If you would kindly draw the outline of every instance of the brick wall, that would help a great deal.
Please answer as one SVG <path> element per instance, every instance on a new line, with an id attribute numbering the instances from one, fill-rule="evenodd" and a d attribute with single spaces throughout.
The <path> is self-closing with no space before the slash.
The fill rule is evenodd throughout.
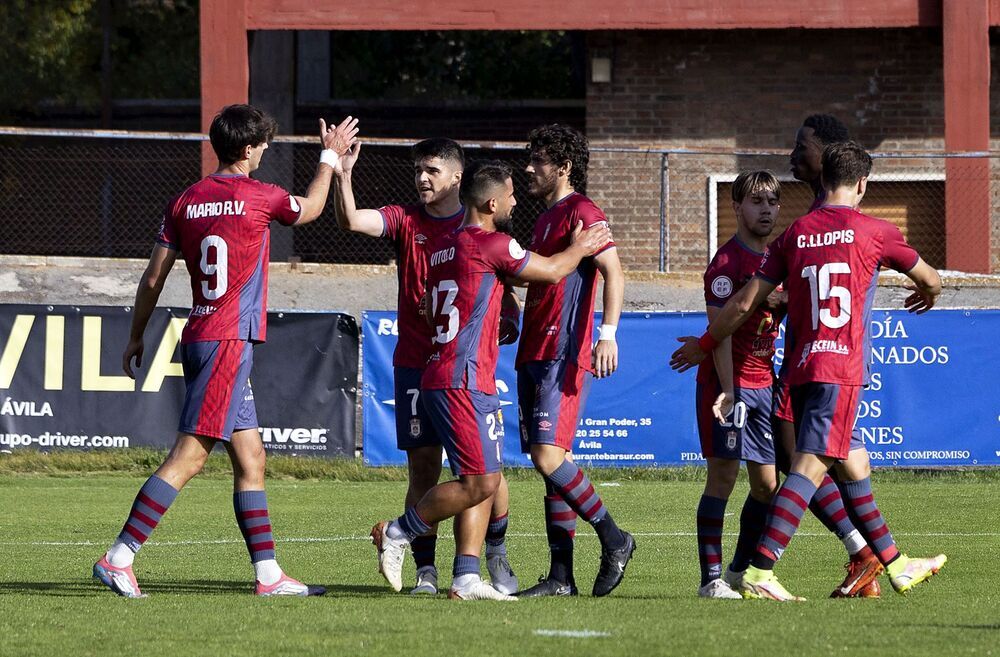
<path id="1" fill-rule="evenodd" d="M 789 149 L 803 117 L 816 112 L 833 113 L 846 122 L 854 137 L 873 150 L 943 149 L 942 49 L 940 30 L 761 30 L 592 32 L 588 36 L 588 50 L 612 54 L 612 83 L 587 85 L 587 132 L 592 141 L 619 143 L 654 143 L 671 147 L 718 149 Z M 707 258 L 707 179 L 710 174 L 730 174 L 762 164 L 787 175 L 787 159 L 722 156 L 670 156 L 668 219 L 670 238 L 667 259 L 674 271 L 702 269 Z M 659 222 L 647 206 L 631 206 L 622 199 L 622 190 L 635 185 L 633 166 L 592 174 L 591 195 L 598 199 L 612 198 L 616 235 L 646 237 Z M 909 180 L 942 175 L 944 168 L 940 160 L 878 160 L 874 173 Z M 1000 211 L 994 211 L 991 223 L 994 271 L 1000 271 Z M 632 269 L 655 269 L 656 264 L 642 248 L 634 258 L 623 253 Z M 994 82 L 992 105 L 1000 115 L 1000 92 Z M 1000 165 L 992 166 L 994 195 L 1000 183 Z M 994 121 L 994 147 L 1000 146 L 1000 121 Z M 994 42 L 993 80 L 1000 78 Z"/>

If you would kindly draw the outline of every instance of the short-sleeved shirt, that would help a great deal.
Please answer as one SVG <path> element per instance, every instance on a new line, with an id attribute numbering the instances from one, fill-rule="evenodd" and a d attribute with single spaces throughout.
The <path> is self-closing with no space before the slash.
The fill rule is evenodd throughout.
<path id="1" fill-rule="evenodd" d="M 772 386 L 774 380 L 773 367 L 774 343 L 777 337 L 780 318 L 764 307 L 759 307 L 732 335 L 733 382 L 736 387 L 754 389 Z M 753 277 L 760 265 L 764 254 L 752 250 L 737 238 L 733 237 L 716 252 L 704 275 L 704 289 L 706 305 L 720 308 Z M 702 384 L 714 381 L 717 375 L 713 358 L 705 358 L 699 367 L 697 381 Z"/>
<path id="2" fill-rule="evenodd" d="M 495 375 L 498 352 L 499 319 L 504 277 L 518 275 L 531 257 L 510 235 L 485 231 L 477 226 L 465 226 L 439 237 L 429 245 L 429 270 L 427 284 L 431 292 L 433 330 L 435 350 L 425 369 L 421 384 L 422 389 L 466 388 L 496 395 Z"/>
<path id="3" fill-rule="evenodd" d="M 295 198 L 282 188 L 241 175 L 212 174 L 196 183 L 170 201 L 165 211 L 157 242 L 165 247 L 179 250 L 191 277 L 192 309 L 181 339 L 182 343 L 234 339 L 262 342 L 266 340 L 266 311 L 269 252 L 269 225 L 272 219 L 289 226 L 298 220 L 301 208 Z"/>
<path id="4" fill-rule="evenodd" d="M 837 206 L 825 206 L 798 219 L 768 247 L 757 275 L 772 283 L 784 282 L 788 295 L 789 326 L 795 338 L 794 352 L 785 352 L 785 359 L 791 359 L 789 381 L 793 386 L 811 382 L 830 383 L 855 386 L 868 384 L 871 346 L 869 328 L 870 315 L 880 266 L 886 266 L 901 272 L 910 271 L 919 260 L 918 254 L 905 241 L 899 230 L 890 223 L 863 214 L 852 208 Z"/>
<path id="5" fill-rule="evenodd" d="M 785 354 L 778 372 L 778 380 L 784 389 L 784 393 L 787 397 L 787 380 L 788 374 L 791 368 L 791 360 L 787 355 L 793 352 L 795 348 L 794 336 L 787 322 L 784 337 L 784 342 L 783 353 Z M 820 208 L 823 204 L 827 195 L 825 190 L 821 190 L 815 197 L 808 211 L 810 213 Z M 779 290 L 784 288 L 779 285 Z"/>
<path id="6" fill-rule="evenodd" d="M 523 315 L 523 324 L 516 362 L 517 368 L 527 362 L 565 359 L 576 362 L 581 368 L 592 370 L 591 360 L 594 304 L 597 291 L 597 268 L 592 257 L 582 259 L 577 269 L 561 281 L 553 285 L 534 283 L 528 285 Z M 605 214 L 593 201 L 581 194 L 573 192 L 539 215 L 535 223 L 530 250 L 548 258 L 569 248 L 572 233 L 577 223 L 582 221 L 584 229 L 607 222 Z M 598 253 L 615 247 L 614 242 L 609 242 Z"/>
<path id="7" fill-rule="evenodd" d="M 421 299 L 424 293 L 424 284 L 427 274 L 427 244 L 439 235 L 452 231 L 460 225 L 464 214 L 462 207 L 452 216 L 440 218 L 430 215 L 423 204 L 385 206 L 379 209 L 384 222 L 383 237 L 392 241 L 396 254 L 398 286 L 398 309 L 397 318 L 398 340 L 393 359 L 393 367 L 424 368 L 433 350 L 433 335 L 422 313 Z"/>

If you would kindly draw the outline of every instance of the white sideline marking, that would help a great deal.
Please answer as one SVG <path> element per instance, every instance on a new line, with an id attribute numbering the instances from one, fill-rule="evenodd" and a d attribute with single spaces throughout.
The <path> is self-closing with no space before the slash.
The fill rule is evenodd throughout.
<path id="1" fill-rule="evenodd" d="M 1 546 L 34 546 L 73 547 L 102 546 L 107 545 L 109 541 L 0 541 Z M 305 537 L 277 538 L 277 543 L 327 543 L 356 541 L 367 542 L 371 540 L 369 535 L 351 535 L 349 536 Z M 985 538 L 990 537 L 1000 537 L 1000 532 L 980 532 L 960 533 L 938 532 L 917 532 L 915 533 L 894 533 L 894 536 L 907 537 Z M 218 539 L 214 540 L 148 541 L 146 545 L 166 547 L 177 546 L 243 544 L 243 539 Z M 696 532 L 633 532 L 633 536 L 643 538 L 659 538 L 692 537 L 697 536 Z M 546 538 L 546 533 L 510 533 L 506 536 L 521 538 Z M 827 537 L 829 533 L 796 532 L 795 536 L 812 537 Z M 454 536 L 446 534 L 439 534 L 439 538 L 450 540 Z M 577 538 L 597 538 L 592 534 L 577 535 Z M 723 536 L 738 537 L 738 532 L 726 532 Z"/>
<path id="2" fill-rule="evenodd" d="M 548 637 L 581 638 L 588 638 L 609 637 L 612 635 L 607 632 L 588 630 L 563 630 L 537 629 L 533 631 L 533 635 Z"/>

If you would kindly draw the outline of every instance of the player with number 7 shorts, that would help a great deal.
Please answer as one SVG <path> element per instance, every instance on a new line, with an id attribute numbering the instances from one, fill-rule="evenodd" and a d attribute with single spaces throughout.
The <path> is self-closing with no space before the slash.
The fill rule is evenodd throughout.
<path id="1" fill-rule="evenodd" d="M 506 278 L 555 283 L 573 271 L 583 258 L 593 254 L 610 240 L 610 230 L 603 225 L 585 231 L 578 224 L 572 245 L 549 258 L 525 251 L 509 234 L 515 201 L 510 168 L 498 162 L 479 162 L 465 170 L 459 190 L 466 213 L 461 226 L 429 242 L 428 278 L 425 290 L 425 307 L 433 332 L 435 349 L 422 375 L 421 390 L 428 413 L 443 444 L 456 479 L 434 486 L 398 519 L 376 523 L 371 532 L 377 551 L 379 569 L 394 590 L 400 591 L 404 549 L 437 522 L 455 516 L 456 552 L 450 598 L 464 600 L 516 600 L 481 581 L 479 557 L 487 529 L 492 499 L 499 486 L 502 463 L 503 429 L 495 380 L 501 303 Z"/>
<path id="2" fill-rule="evenodd" d="M 255 571 L 255 595 L 320 595 L 324 588 L 308 586 L 285 575 L 275 559 L 275 548 L 264 488 L 265 454 L 259 431 L 250 380 L 254 345 L 266 341 L 266 306 L 270 224 L 301 225 L 315 220 L 323 211 L 337 159 L 356 142 L 357 120 L 348 117 L 339 126 L 329 127 L 320 119 L 322 151 L 316 172 L 305 197 L 294 196 L 277 186 L 251 179 L 277 129 L 274 119 L 250 105 L 231 105 L 223 108 L 210 125 L 210 141 L 219 161 L 218 169 L 169 201 L 150 261 L 139 283 L 134 307 L 130 339 L 123 354 L 123 370 L 134 379 L 133 365 L 142 366 L 144 330 L 178 254 L 184 260 L 191 278 L 192 309 L 180 341 L 186 392 L 175 444 L 162 464 L 140 489 L 119 537 L 93 568 L 94 577 L 119 595 L 131 598 L 143 597 L 132 570 L 133 559 L 185 484 L 201 470 L 211 450 L 221 441 L 234 465 L 234 511 Z"/>
<path id="3" fill-rule="evenodd" d="M 850 141 L 828 145 L 822 153 L 822 180 L 827 193 L 822 206 L 797 220 L 769 246 L 755 276 L 727 302 L 701 338 L 683 337 L 685 344 L 672 355 L 671 366 L 682 371 L 701 360 L 731 334 L 782 281 L 788 292 L 788 322 L 796 337 L 795 350 L 784 355 L 792 360 L 789 378 L 796 442 L 790 472 L 776 494 L 750 566 L 742 579 L 742 592 L 749 597 L 786 601 L 803 599 L 788 593 L 772 572 L 797 529 L 805 511 L 831 466 L 842 476 L 847 493 L 845 501 L 889 575 L 893 588 L 902 594 L 937 573 L 946 561 L 945 555 L 924 559 L 910 558 L 900 552 L 876 504 L 867 468 L 847 459 L 863 386 L 870 380 L 870 317 L 880 266 L 886 266 L 906 275 L 914 284 L 904 305 L 910 312 L 921 313 L 931 310 L 941 292 L 940 276 L 906 242 L 898 228 L 888 222 L 864 215 L 856 209 L 867 189 L 873 159 L 859 144 Z M 723 416 L 732 408 L 733 390 L 725 390 L 717 405 Z"/>

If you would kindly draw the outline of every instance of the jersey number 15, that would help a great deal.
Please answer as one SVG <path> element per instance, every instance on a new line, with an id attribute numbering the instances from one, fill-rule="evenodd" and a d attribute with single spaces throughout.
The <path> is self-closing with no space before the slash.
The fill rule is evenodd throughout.
<path id="1" fill-rule="evenodd" d="M 820 323 L 831 329 L 838 329 L 848 324 L 851 318 L 851 291 L 843 286 L 831 285 L 831 276 L 837 274 L 844 274 L 849 275 L 851 271 L 848 263 L 835 262 L 823 264 L 822 266 L 812 265 L 804 267 L 801 272 L 801 277 L 808 279 L 810 290 L 812 329 L 817 330 Z M 829 307 L 820 308 L 820 303 L 837 298 L 839 307 L 838 314 L 834 315 Z"/>

